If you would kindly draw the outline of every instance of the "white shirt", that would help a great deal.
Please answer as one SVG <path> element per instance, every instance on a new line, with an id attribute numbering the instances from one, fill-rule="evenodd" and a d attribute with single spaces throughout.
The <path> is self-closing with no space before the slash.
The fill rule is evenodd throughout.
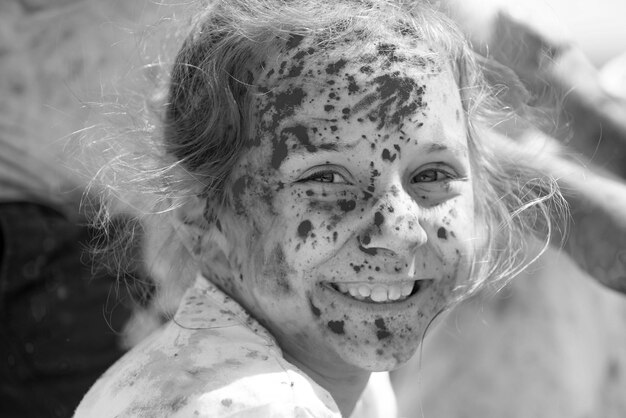
<path id="1" fill-rule="evenodd" d="M 76 411 L 76 417 L 149 416 L 154 417 L 341 417 L 338 407 L 329 393 L 296 367 L 284 359 L 281 350 L 272 336 L 237 303 L 200 275 L 193 286 L 187 291 L 173 320 L 126 354 L 101 377 L 85 396 Z M 394 417 L 396 412 L 395 399 L 386 373 L 376 373 L 371 379 L 351 418 Z"/>

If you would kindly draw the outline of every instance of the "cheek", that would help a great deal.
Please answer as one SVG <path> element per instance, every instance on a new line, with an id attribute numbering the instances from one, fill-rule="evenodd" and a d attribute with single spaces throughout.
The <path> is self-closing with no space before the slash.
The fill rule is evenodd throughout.
<path id="1" fill-rule="evenodd" d="M 362 218 L 365 210 L 356 193 L 342 192 L 340 196 L 322 196 L 322 192 L 304 188 L 283 194 L 277 207 L 282 207 L 280 216 L 283 232 L 280 238 L 284 244 L 285 255 L 294 268 L 305 270 L 312 268 L 335 254 L 353 235 L 355 230 L 353 226 Z"/>
<path id="2" fill-rule="evenodd" d="M 443 208 L 433 225 L 434 230 L 432 234 L 433 238 L 442 248 L 458 250 L 462 253 L 468 252 L 473 246 L 474 241 L 477 237 L 476 224 L 476 218 L 474 213 L 473 200 L 469 197 L 461 196 L 449 201 L 447 205 Z"/>

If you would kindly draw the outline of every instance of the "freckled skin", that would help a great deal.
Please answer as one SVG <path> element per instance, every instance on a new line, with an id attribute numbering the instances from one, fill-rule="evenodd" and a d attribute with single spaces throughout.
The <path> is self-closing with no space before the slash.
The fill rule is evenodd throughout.
<path id="1" fill-rule="evenodd" d="M 382 47 L 368 44 L 347 50 L 337 47 L 321 51 L 310 39 L 300 39 L 284 58 L 268 59 L 262 73 L 255 75 L 259 92 L 253 103 L 255 123 L 250 146 L 231 174 L 232 208 L 246 208 L 220 218 L 221 223 L 232 222 L 231 230 L 241 231 L 241 236 L 228 238 L 246 248 L 235 251 L 245 279 L 234 281 L 232 293 L 243 306 L 270 329 L 284 351 L 299 363 L 334 370 L 387 370 L 395 368 L 412 356 L 431 318 L 450 302 L 455 285 L 468 279 L 475 238 L 472 185 L 464 121 L 457 118 L 457 113 L 463 114 L 459 93 L 449 67 L 433 59 L 426 44 L 409 46 L 390 36 Z M 372 305 L 348 299 L 326 284 L 355 282 L 386 283 L 417 279 L 433 280 L 414 299 L 398 304 Z M 454 230 L 456 239 L 440 239 L 438 231 L 447 215 L 446 231 Z M 280 266 L 266 266 L 268 260 L 279 260 Z M 414 58 L 427 54 L 429 59 L 422 58 L 417 66 Z M 444 104 L 442 90 L 448 98 Z"/>

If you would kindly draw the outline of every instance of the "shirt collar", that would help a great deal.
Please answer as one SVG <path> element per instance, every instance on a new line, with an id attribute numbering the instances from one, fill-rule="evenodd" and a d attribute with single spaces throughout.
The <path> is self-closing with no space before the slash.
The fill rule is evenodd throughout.
<path id="1" fill-rule="evenodd" d="M 277 346 L 275 338 L 238 303 L 212 283 L 200 273 L 197 274 L 194 285 L 187 290 L 182 299 L 173 321 L 181 327 L 189 329 L 211 329 L 242 325 L 248 328 L 261 337 L 267 340 L 269 344 Z"/>

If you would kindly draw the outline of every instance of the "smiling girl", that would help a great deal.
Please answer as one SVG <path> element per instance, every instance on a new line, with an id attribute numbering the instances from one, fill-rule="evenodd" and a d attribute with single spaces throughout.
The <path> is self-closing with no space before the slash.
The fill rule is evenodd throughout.
<path id="1" fill-rule="evenodd" d="M 228 1 L 216 1 L 194 14 L 194 21 L 171 69 L 168 94 L 158 135 L 168 162 L 159 194 L 166 188 L 168 206 L 151 209 L 176 229 L 176 242 L 186 249 L 182 267 L 199 271 L 194 285 L 188 289 L 173 320 L 123 357 L 92 388 L 77 410 L 77 416 L 375 416 L 392 412 L 394 406 L 376 407 L 376 391 L 365 390 L 372 372 L 392 370 L 410 359 L 435 316 L 484 285 L 509 278 L 525 264 L 518 256 L 525 237 L 539 224 L 539 236 L 547 242 L 552 200 L 558 196 L 553 183 L 518 160 L 495 157 L 488 143 L 481 141 L 480 130 L 503 119 L 466 42 L 451 22 L 429 2 L 340 1 L 331 3 L 306 1 Z"/>

